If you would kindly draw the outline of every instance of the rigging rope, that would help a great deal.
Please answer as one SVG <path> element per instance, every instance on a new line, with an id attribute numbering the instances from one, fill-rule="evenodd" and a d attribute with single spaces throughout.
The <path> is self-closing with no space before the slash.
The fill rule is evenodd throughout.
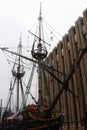
<path id="1" fill-rule="evenodd" d="M 61 39 L 63 37 L 62 34 L 61 34 L 55 30 L 55 29 L 44 20 L 45 23 L 48 27 L 51 32 L 51 29 L 54 30 L 55 32 L 61 36 Z M 50 29 L 50 28 L 52 28 Z"/>

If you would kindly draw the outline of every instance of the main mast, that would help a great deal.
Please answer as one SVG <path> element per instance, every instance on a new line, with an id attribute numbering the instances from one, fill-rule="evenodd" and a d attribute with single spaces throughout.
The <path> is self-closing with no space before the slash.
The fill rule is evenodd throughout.
<path id="1" fill-rule="evenodd" d="M 43 35 L 43 18 L 42 18 L 42 8 L 41 8 L 41 4 L 40 4 L 40 13 L 39 13 L 39 18 L 38 18 L 38 21 L 39 21 L 39 29 L 38 29 L 38 34 L 35 35 L 35 39 L 33 45 L 31 53 L 32 52 L 32 56 L 33 56 L 33 58 L 35 58 L 36 60 L 43 60 L 44 58 L 46 58 L 47 55 L 47 50 L 45 45 L 45 41 L 44 41 L 44 35 Z M 38 38 L 36 39 L 36 38 Z M 38 39 L 38 40 L 37 40 Z"/>

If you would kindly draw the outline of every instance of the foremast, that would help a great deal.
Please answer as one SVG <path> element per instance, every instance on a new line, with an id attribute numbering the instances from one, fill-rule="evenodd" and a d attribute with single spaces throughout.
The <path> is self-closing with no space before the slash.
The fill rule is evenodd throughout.
<path id="1" fill-rule="evenodd" d="M 21 54 L 22 56 L 22 46 L 21 41 L 21 37 L 20 35 L 20 40 L 17 53 L 19 54 L 18 58 L 16 60 L 17 64 L 14 63 L 13 69 L 12 70 L 12 74 L 15 79 L 15 83 L 17 83 L 17 88 L 16 92 L 17 90 L 16 103 L 17 101 L 16 111 L 20 110 L 19 109 L 19 98 L 20 94 L 19 96 L 19 91 L 21 88 L 22 98 L 22 102 L 23 106 L 25 105 L 23 104 L 25 99 L 24 98 L 24 92 L 22 84 L 22 79 L 25 73 L 24 71 L 24 67 L 20 64 L 22 64 L 22 60 L 20 56 Z"/>

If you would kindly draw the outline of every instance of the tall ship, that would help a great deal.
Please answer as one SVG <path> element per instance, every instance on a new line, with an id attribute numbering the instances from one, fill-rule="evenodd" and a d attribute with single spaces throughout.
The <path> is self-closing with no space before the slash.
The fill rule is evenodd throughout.
<path id="1" fill-rule="evenodd" d="M 12 67 L 11 71 L 12 73 L 12 77 L 9 90 L 9 95 L 7 99 L 6 106 L 3 112 L 0 112 L 0 130 L 87 130 L 87 115 L 86 104 L 87 106 L 86 97 L 86 81 L 83 82 L 85 84 L 82 88 L 82 81 L 84 76 L 85 79 L 85 73 L 87 74 L 84 70 L 87 65 L 83 64 L 87 62 L 87 35 L 87 9 L 84 13 L 84 20 L 81 18 L 77 21 L 75 27 L 73 27 L 69 30 L 69 34 L 64 36 L 62 44 L 61 45 L 61 40 L 57 48 L 55 47 L 53 51 L 56 53 L 56 58 L 53 52 L 52 56 L 48 51 L 47 46 L 50 46 L 49 42 L 44 38 L 48 36 L 44 34 L 42 11 L 41 4 L 40 9 L 38 20 L 38 24 L 34 34 L 32 31 L 28 31 L 34 41 L 30 40 L 30 44 L 32 44 L 31 55 L 29 53 L 28 46 L 27 49 L 28 55 L 24 52 L 22 42 L 22 34 L 20 34 L 20 40 L 17 48 L 17 52 L 13 51 L 8 47 L 1 47 L 0 49 L 7 54 L 11 55 L 10 59 L 8 60 L 9 64 L 12 63 Z M 15 89 L 15 99 L 13 102 L 13 95 Z M 52 66 L 52 61 L 56 62 L 56 65 Z M 59 91 L 54 92 L 54 86 L 56 86 L 55 89 Z M 51 58 L 48 61 L 48 55 Z M 39 75 L 34 77 L 35 73 Z M 35 81 L 39 81 L 36 83 L 39 85 L 36 85 Z M 34 96 L 37 89 L 36 95 L 38 96 Z M 50 88 L 51 83 L 53 86 Z M 53 34 L 52 30 L 50 34 Z M 25 77 L 26 73 L 28 75 Z M 57 108 L 59 104 L 59 109 Z M 53 40 L 53 37 L 50 38 Z M 60 71 L 57 69 L 60 68 Z M 32 102 L 30 102 L 32 98 Z M 84 73 L 80 73 L 83 72 L 84 71 Z M 78 46 L 79 43 L 79 48 Z M 32 88 L 32 93 L 31 91 Z"/>
<path id="2" fill-rule="evenodd" d="M 7 47 L 0 48 L 3 50 L 1 51 L 3 51 L 15 56 L 15 57 L 14 61 L 8 61 L 13 63 L 13 66 L 11 71 L 12 73 L 12 77 L 13 77 L 11 81 L 9 90 L 9 94 L 4 112 L 1 115 L 1 117 L 0 130 L 50 130 L 48 129 L 53 130 L 53 129 L 58 130 L 62 125 L 64 121 L 64 114 L 62 113 L 57 114 L 59 115 L 53 114 L 54 103 L 55 105 L 57 101 L 55 100 L 50 106 L 48 105 L 44 105 L 43 102 L 39 102 L 38 99 L 35 98 L 30 91 L 35 69 L 36 67 L 39 75 L 40 71 L 43 71 L 44 77 L 45 78 L 46 78 L 45 73 L 45 71 L 53 76 L 53 78 L 57 78 L 56 77 L 50 70 L 49 72 L 49 65 L 48 67 L 45 63 L 45 60 L 48 54 L 46 43 L 49 47 L 50 44 L 44 40 L 43 24 L 43 20 L 42 15 L 41 4 L 40 7 L 40 11 L 38 19 L 38 25 L 36 30 L 36 34 L 35 34 L 30 31 L 29 32 L 34 38 L 31 51 L 31 58 L 30 58 L 26 56 L 22 55 L 22 47 L 23 49 L 21 37 L 22 37 L 20 33 L 20 41 L 17 50 L 17 52 L 12 51 Z M 31 71 L 29 75 L 27 77 L 28 81 L 25 90 L 23 84 L 23 79 L 25 75 L 25 67 L 23 59 L 31 62 L 32 64 Z M 34 103 L 32 104 L 27 104 L 29 94 L 34 101 Z M 14 89 L 16 89 L 16 95 L 14 103 L 13 101 L 12 101 Z M 15 109 L 14 111 L 13 104 L 17 104 L 15 105 Z M 47 85 L 45 84 L 46 86 L 44 87 L 47 87 Z M 36 80 L 38 79 L 33 79 Z"/>

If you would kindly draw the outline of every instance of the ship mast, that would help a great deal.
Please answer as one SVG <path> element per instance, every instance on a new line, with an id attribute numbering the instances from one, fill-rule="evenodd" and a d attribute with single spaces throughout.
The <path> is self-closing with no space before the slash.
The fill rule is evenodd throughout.
<path id="1" fill-rule="evenodd" d="M 39 19 L 38 20 L 39 20 L 39 43 L 37 47 L 39 47 L 39 46 L 41 47 L 43 45 L 41 45 L 41 27 L 42 27 L 42 16 L 41 16 L 42 14 L 41 14 L 42 12 L 41 12 L 41 4 L 40 4 L 40 14 L 39 14 Z M 42 49 L 40 48 L 40 49 Z M 41 50 L 40 51 L 41 51 Z"/>
<path id="2" fill-rule="evenodd" d="M 32 51 L 31 51 L 33 58 L 35 58 L 36 60 L 38 60 L 38 61 L 43 60 L 44 58 L 46 58 L 47 55 L 47 49 L 46 50 L 45 41 L 44 41 L 44 35 L 43 35 L 43 18 L 42 18 L 42 8 L 41 8 L 41 3 L 40 3 L 40 12 L 39 12 L 39 18 L 38 18 L 38 21 L 39 21 L 39 28 L 38 28 L 38 34 L 34 35 L 35 36 L 35 39 L 32 47 Z M 36 38 L 38 38 L 36 39 Z M 32 34 L 33 34 L 33 33 Z M 37 36 L 38 35 L 38 36 Z M 38 39 L 38 40 L 37 40 Z"/>
<path id="3" fill-rule="evenodd" d="M 22 104 L 24 101 L 24 92 L 22 84 L 22 78 L 24 75 L 25 74 L 23 66 L 21 65 L 22 61 L 20 56 L 22 53 L 22 46 L 21 41 L 21 37 L 20 35 L 20 40 L 18 48 L 18 55 L 19 53 L 18 59 L 16 59 L 18 63 L 16 64 L 14 64 L 12 72 L 13 77 L 15 77 L 16 81 L 15 81 L 17 84 L 17 91 L 16 89 L 17 93 L 16 92 L 17 95 L 16 100 L 17 104 L 16 107 L 16 111 L 20 110 L 19 109 L 19 98 L 20 94 L 19 96 L 19 91 L 21 88 L 22 98 Z"/>

